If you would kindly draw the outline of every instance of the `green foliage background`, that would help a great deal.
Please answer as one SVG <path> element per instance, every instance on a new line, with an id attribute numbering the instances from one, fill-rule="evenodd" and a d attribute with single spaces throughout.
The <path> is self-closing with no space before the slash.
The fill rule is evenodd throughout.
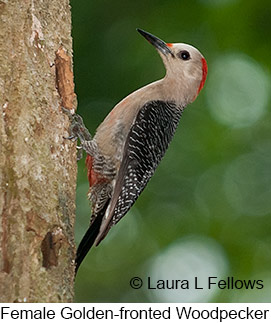
<path id="1" fill-rule="evenodd" d="M 153 48 L 136 31 L 136 26 L 148 31 L 168 42 L 185 42 L 197 47 L 204 55 L 208 63 L 209 71 L 206 84 L 198 99 L 185 110 L 176 135 L 166 155 L 149 184 L 127 216 L 114 228 L 100 246 L 91 251 L 79 270 L 76 282 L 76 302 L 136 302 L 175 301 L 246 302 L 271 301 L 271 253 L 270 249 L 271 235 L 271 196 L 270 183 L 271 177 L 270 100 L 271 0 L 192 0 L 174 1 L 72 0 L 75 84 L 79 103 L 78 113 L 82 115 L 90 132 L 94 134 L 96 128 L 116 103 L 137 88 L 163 77 L 164 68 L 160 58 Z M 260 279 L 264 281 L 264 289 L 216 290 L 199 298 L 193 293 L 186 299 L 186 291 L 179 291 L 170 298 L 147 289 L 146 278 L 153 275 L 153 260 L 159 267 L 159 261 L 167 262 L 163 257 L 172 246 L 182 245 L 183 241 L 195 242 L 212 253 L 209 243 L 216 246 L 212 266 L 216 267 L 216 252 L 222 261 L 222 268 L 216 269 L 220 280 L 230 276 L 239 279 Z M 90 209 L 86 196 L 88 188 L 84 161 L 80 161 L 78 178 L 76 242 L 80 241 L 89 223 Z M 194 246 L 185 257 L 175 254 L 177 265 L 169 263 L 172 269 L 176 265 L 175 275 L 164 273 L 164 277 L 171 279 L 186 279 L 182 267 L 189 272 L 194 270 L 186 259 L 195 253 L 198 267 L 206 265 Z M 231 72 L 226 57 L 238 58 L 236 67 L 243 58 L 247 63 L 247 69 L 237 69 L 237 76 L 229 83 Z M 133 290 L 128 283 L 133 276 L 140 276 L 145 284 L 141 289 Z M 219 107 L 222 92 L 230 113 L 225 115 L 226 121 L 221 117 Z M 266 88 L 259 98 L 253 93 L 254 83 L 260 84 L 259 88 Z M 244 107 L 240 112 L 240 123 L 235 124 L 235 113 L 243 103 Z M 247 88 L 242 88 L 242 77 L 245 82 L 252 82 Z M 250 65 L 260 73 L 256 74 L 249 70 Z M 261 110 L 257 105 L 265 95 Z M 253 100 L 255 104 L 250 110 L 246 108 Z M 242 124 L 242 120 L 251 117 L 251 121 Z M 224 81 L 224 69 L 228 76 Z M 232 101 L 237 103 L 234 111 Z M 263 79 L 256 79 L 262 75 Z"/>

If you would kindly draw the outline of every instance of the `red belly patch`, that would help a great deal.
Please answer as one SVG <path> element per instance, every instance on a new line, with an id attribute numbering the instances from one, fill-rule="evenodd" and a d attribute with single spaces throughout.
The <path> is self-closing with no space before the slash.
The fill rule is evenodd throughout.
<path id="1" fill-rule="evenodd" d="M 87 168 L 87 175 L 90 187 L 97 184 L 97 183 L 104 182 L 106 181 L 106 177 L 105 179 L 100 173 L 94 171 L 93 166 L 93 157 L 89 155 L 87 155 L 85 163 Z"/>

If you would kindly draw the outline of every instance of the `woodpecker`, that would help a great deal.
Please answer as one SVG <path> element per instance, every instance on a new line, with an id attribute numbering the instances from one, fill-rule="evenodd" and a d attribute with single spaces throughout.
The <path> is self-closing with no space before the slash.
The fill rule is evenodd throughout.
<path id="1" fill-rule="evenodd" d="M 76 271 L 93 244 L 97 246 L 105 237 L 110 229 L 125 215 L 135 202 L 152 176 L 165 153 L 175 132 L 184 109 L 188 104 L 194 101 L 203 87 L 207 76 L 207 63 L 202 54 L 193 46 L 181 43 L 166 43 L 157 37 L 140 29 L 136 29 L 144 38 L 156 48 L 162 59 L 166 69 L 165 77 L 139 89 L 129 95 L 117 104 L 107 116 L 98 128 L 94 137 L 92 138 L 85 126 L 81 117 L 76 114 L 70 115 L 71 123 L 71 135 L 69 139 L 80 140 L 81 147 L 87 154 L 86 160 L 87 174 L 90 187 L 88 197 L 92 206 L 92 213 L 89 227 L 78 247 L 76 259 Z"/>

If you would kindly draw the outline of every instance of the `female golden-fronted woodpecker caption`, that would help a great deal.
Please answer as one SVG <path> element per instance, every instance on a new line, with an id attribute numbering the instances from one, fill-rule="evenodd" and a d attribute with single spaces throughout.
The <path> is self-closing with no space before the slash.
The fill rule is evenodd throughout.
<path id="1" fill-rule="evenodd" d="M 90 187 L 88 197 L 92 205 L 92 213 L 90 225 L 77 250 L 76 271 L 93 244 L 97 246 L 105 237 L 110 229 L 114 225 L 127 213 L 147 184 L 165 153 L 177 127 L 184 108 L 190 103 L 194 101 L 203 87 L 207 76 L 207 63 L 201 53 L 195 48 L 189 45 L 181 43 L 166 43 L 148 32 L 138 29 L 139 33 L 145 37 L 158 51 L 166 68 L 166 74 L 164 78 L 148 85 L 130 94 L 115 106 L 98 128 L 93 139 L 87 130 L 80 116 L 76 114 L 70 115 L 71 123 L 71 134 L 70 139 L 79 139 L 83 150 L 87 153 L 86 162 L 88 179 Z"/>

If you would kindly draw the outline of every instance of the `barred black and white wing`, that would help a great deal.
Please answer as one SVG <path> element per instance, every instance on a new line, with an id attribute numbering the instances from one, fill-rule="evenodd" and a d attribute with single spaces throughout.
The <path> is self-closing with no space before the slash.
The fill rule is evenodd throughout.
<path id="1" fill-rule="evenodd" d="M 129 210 L 145 187 L 152 176 L 165 153 L 170 143 L 178 125 L 183 109 L 177 106 L 172 102 L 154 101 L 150 101 L 141 108 L 127 137 L 124 149 L 124 154 L 118 174 L 110 203 L 109 208 L 96 241 L 96 246 L 105 237 L 111 226 L 117 223 Z"/>

